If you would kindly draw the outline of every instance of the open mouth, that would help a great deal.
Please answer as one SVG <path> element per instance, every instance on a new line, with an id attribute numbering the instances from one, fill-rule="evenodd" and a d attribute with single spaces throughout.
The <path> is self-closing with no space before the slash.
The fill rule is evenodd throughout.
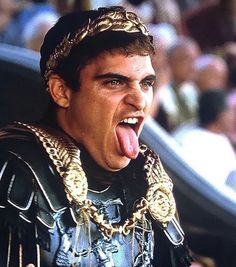
<path id="1" fill-rule="evenodd" d="M 121 125 L 125 127 L 131 127 L 134 131 L 136 134 L 137 135 L 138 135 L 139 127 L 140 129 L 141 120 L 140 120 L 136 117 L 132 117 L 134 118 L 126 118 L 119 123 Z"/>
<path id="2" fill-rule="evenodd" d="M 117 125 L 116 130 L 117 137 L 120 145 L 121 150 L 124 156 L 129 157 L 127 158 L 133 159 L 137 157 L 139 151 L 139 147 L 138 136 L 140 127 L 143 120 L 140 116 L 140 118 L 136 117 L 130 117 L 124 119 Z"/>

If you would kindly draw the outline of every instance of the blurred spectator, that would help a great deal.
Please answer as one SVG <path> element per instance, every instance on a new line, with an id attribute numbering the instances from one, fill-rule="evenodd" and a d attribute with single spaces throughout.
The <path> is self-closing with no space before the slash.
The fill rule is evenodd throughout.
<path id="1" fill-rule="evenodd" d="M 5 29 L 5 35 L 3 39 L 2 37 L 2 42 L 13 45 L 19 46 L 23 46 L 22 39 L 22 33 L 24 29 L 24 28 L 30 19 L 37 15 L 44 13 L 43 12 L 56 14 L 55 8 L 46 1 L 48 0 L 31 0 L 33 1 L 28 1 L 26 5 L 12 16 L 11 20 L 7 27 Z"/>
<path id="2" fill-rule="evenodd" d="M 86 10 L 90 9 L 90 2 L 86 0 L 49 0 L 49 1 L 55 8 L 58 14 L 61 16 L 73 11 L 80 10 Z"/>
<path id="3" fill-rule="evenodd" d="M 139 15 L 142 20 L 146 23 L 156 24 L 161 23 L 168 23 L 173 25 L 178 31 L 181 27 L 181 16 L 180 12 L 179 7 L 175 0 L 165 0 L 165 3 L 161 0 L 90 0 L 92 8 L 97 8 L 103 6 L 108 6 L 117 5 L 124 6 L 128 10 L 134 12 Z"/>
<path id="4" fill-rule="evenodd" d="M 228 80 L 228 69 L 227 64 L 223 58 L 219 56 L 212 54 L 202 54 L 196 61 L 196 74 L 195 83 L 200 92 L 200 93 L 208 89 L 215 88 L 227 88 Z"/>
<path id="5" fill-rule="evenodd" d="M 231 127 L 227 134 L 227 135 L 234 149 L 234 150 L 236 154 L 236 90 L 233 90 L 233 91 L 229 93 L 229 104 L 231 108 L 233 113 L 234 119 L 232 123 L 232 129 Z"/>
<path id="6" fill-rule="evenodd" d="M 173 136 L 182 146 L 188 160 L 192 163 L 193 167 L 197 169 L 201 175 L 207 179 L 214 185 L 218 186 L 219 188 L 226 183 L 227 177 L 231 174 L 235 174 L 236 166 L 236 156 L 232 146 L 226 136 L 226 134 L 231 128 L 233 124 L 233 114 L 230 108 L 225 90 L 215 89 L 213 90 L 208 90 L 202 93 L 199 98 L 198 121 L 199 124 L 194 127 L 189 127 L 187 130 L 183 127 L 177 130 L 173 135 Z"/>
<path id="7" fill-rule="evenodd" d="M 121 5 L 123 1 L 124 0 L 90 0 L 91 5 L 93 9 L 96 9 L 102 6 L 110 6 Z"/>
<path id="8" fill-rule="evenodd" d="M 154 5 L 155 9 L 155 14 L 154 18 L 153 23 L 168 23 L 175 27 L 175 29 L 179 35 L 182 31 L 181 28 L 182 28 L 181 21 L 181 15 L 179 7 L 175 0 L 165 0 L 164 5 L 162 0 L 153 0 Z"/>
<path id="9" fill-rule="evenodd" d="M 21 11 L 28 3 L 27 1 L 4 0 L 0 0 L 0 42 L 5 43 L 11 43 L 11 41 L 15 39 L 15 35 L 18 35 L 16 29 L 11 26 L 13 18 L 18 15 Z"/>
<path id="10" fill-rule="evenodd" d="M 52 5 L 53 6 L 54 6 L 57 13 L 61 16 L 61 15 L 65 15 L 67 13 L 71 11 L 73 2 L 75 1 L 71 0 L 73 1 L 65 0 L 49 0 L 49 1 Z"/>
<path id="11" fill-rule="evenodd" d="M 197 43 L 193 40 L 189 38 L 179 37 L 173 46 L 172 45 L 168 51 L 168 63 L 170 67 L 171 73 L 171 81 L 166 85 L 162 86 L 159 90 L 160 111 L 154 117 L 166 130 L 170 132 L 183 123 L 189 120 L 194 119 L 196 115 L 197 101 L 197 97 L 198 93 L 193 81 L 195 74 L 195 61 L 198 56 L 200 52 Z M 162 115 L 160 118 L 160 114 Z"/>
<path id="12" fill-rule="evenodd" d="M 222 48 L 221 52 L 228 66 L 229 71 L 228 88 L 229 90 L 233 90 L 236 89 L 236 42 L 227 42 Z"/>
<path id="13" fill-rule="evenodd" d="M 50 28 L 55 24 L 59 17 L 52 13 L 47 13 L 43 12 L 45 13 L 39 13 L 41 14 L 35 16 L 30 20 L 29 21 L 24 28 L 22 35 L 22 40 L 23 46 L 34 51 L 39 52 L 44 39 L 45 35 Z"/>
<path id="14" fill-rule="evenodd" d="M 0 1 L 0 32 L 2 32 L 5 28 L 9 21 L 10 21 L 13 9 L 12 4 L 13 4 L 12 1 L 8 0 L 4 0 Z"/>
<path id="15" fill-rule="evenodd" d="M 128 10 L 134 12 L 146 23 L 151 23 L 155 22 L 156 11 L 155 7 L 155 3 L 153 3 L 157 0 L 90 0 L 91 4 L 91 7 L 96 9 L 97 8 L 103 6 L 112 6 L 116 5 L 125 7 Z"/>
<path id="16" fill-rule="evenodd" d="M 177 34 L 175 29 L 171 24 L 165 23 L 161 23 L 157 24 L 151 24 L 148 26 L 150 33 L 153 37 L 153 39 L 156 51 L 155 54 L 152 59 L 153 66 L 158 76 L 157 82 L 156 82 L 155 86 L 153 103 L 151 113 L 151 115 L 156 116 L 154 115 L 158 113 L 159 105 L 159 88 L 169 83 L 170 81 L 170 69 L 167 58 L 167 52 L 170 47 L 175 43 L 177 38 Z"/>
<path id="17" fill-rule="evenodd" d="M 235 41 L 236 37 L 235 21 L 236 19 L 236 0 L 207 0 L 209 1 L 204 1 L 197 7 L 187 12 L 182 15 L 183 26 L 185 33 L 195 39 L 199 44 L 203 52 L 211 52 L 223 45 L 227 42 L 231 41 Z"/>
<path id="18" fill-rule="evenodd" d="M 183 12 L 191 9 L 196 7 L 197 6 L 203 1 L 205 0 L 176 0 L 176 1 L 178 4 L 181 12 Z"/>
<path id="19" fill-rule="evenodd" d="M 142 20 L 146 23 L 151 23 L 155 22 L 156 11 L 155 4 L 155 0 L 122 0 L 121 3 L 121 5 L 125 7 L 126 9 L 131 11 L 139 15 Z"/>
<path id="20" fill-rule="evenodd" d="M 91 3 L 90 2 L 92 1 L 84 0 L 72 0 L 74 1 L 72 9 L 75 11 L 89 10 L 92 9 Z"/>

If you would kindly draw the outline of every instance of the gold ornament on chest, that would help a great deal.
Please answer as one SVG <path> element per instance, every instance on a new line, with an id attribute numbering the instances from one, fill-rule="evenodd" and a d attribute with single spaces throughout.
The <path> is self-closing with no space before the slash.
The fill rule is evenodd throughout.
<path id="1" fill-rule="evenodd" d="M 44 148 L 59 174 L 62 178 L 64 185 L 67 198 L 71 205 L 79 206 L 79 216 L 85 218 L 90 218 L 108 238 L 117 233 L 128 235 L 135 227 L 138 221 L 144 220 L 147 213 L 164 228 L 166 228 L 168 224 L 174 217 L 176 209 L 175 201 L 173 196 L 172 189 L 173 185 L 171 180 L 165 171 L 160 161 L 159 157 L 143 144 L 140 145 L 140 152 L 145 159 L 144 168 L 148 185 L 146 195 L 137 200 L 134 210 L 130 218 L 126 219 L 123 225 L 115 224 L 110 223 L 104 219 L 104 215 L 99 213 L 98 210 L 91 200 L 87 198 L 88 186 L 86 175 L 82 167 L 79 148 L 70 140 L 68 136 L 63 135 L 52 129 L 49 129 L 22 123 L 17 124 L 33 132 Z"/>

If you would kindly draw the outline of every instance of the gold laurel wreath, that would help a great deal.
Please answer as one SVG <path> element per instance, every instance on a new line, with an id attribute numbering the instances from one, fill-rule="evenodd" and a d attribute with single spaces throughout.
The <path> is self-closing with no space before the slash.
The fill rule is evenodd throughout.
<path id="1" fill-rule="evenodd" d="M 50 75 L 53 71 L 58 66 L 60 61 L 68 56 L 73 46 L 77 45 L 84 39 L 88 36 L 94 36 L 101 32 L 108 31 L 123 31 L 129 33 L 141 32 L 143 34 L 148 36 L 148 31 L 146 27 L 137 16 L 134 12 L 128 12 L 121 8 L 117 8 L 113 11 L 109 11 L 100 16 L 94 20 L 89 19 L 87 23 L 83 27 L 78 29 L 77 33 L 67 35 L 63 39 L 56 47 L 54 51 L 50 56 L 46 64 L 46 68 L 44 76 L 45 80 L 47 81 Z"/>
<path id="2" fill-rule="evenodd" d="M 46 151 L 49 157 L 52 161 L 57 171 L 63 179 L 63 181 L 67 198 L 71 204 L 80 205 L 79 212 L 82 214 L 87 214 L 97 225 L 100 229 L 107 237 L 111 237 L 115 233 L 122 233 L 127 236 L 135 226 L 138 220 L 142 220 L 148 211 L 153 218 L 153 219 L 166 228 L 168 224 L 174 217 L 176 209 L 175 201 L 173 196 L 172 189 L 173 185 L 171 180 L 165 171 L 158 156 L 143 144 L 140 147 L 140 152 L 145 158 L 145 162 L 144 169 L 146 173 L 146 177 L 148 184 L 148 188 L 145 196 L 140 199 L 135 206 L 135 210 L 130 218 L 125 221 L 123 225 L 111 224 L 104 219 L 104 215 L 99 213 L 97 209 L 94 205 L 91 200 L 87 199 L 87 195 L 88 187 L 86 175 L 81 165 L 80 154 L 80 150 L 71 141 L 67 136 L 62 135 L 51 129 L 46 129 L 18 122 L 18 124 L 26 128 L 34 133 Z"/>

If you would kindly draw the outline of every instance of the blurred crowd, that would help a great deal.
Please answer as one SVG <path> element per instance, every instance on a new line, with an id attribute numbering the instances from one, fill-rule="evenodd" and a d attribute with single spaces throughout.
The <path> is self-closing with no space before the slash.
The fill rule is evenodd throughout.
<path id="1" fill-rule="evenodd" d="M 23 47 L 39 52 L 40 47 L 46 32 L 51 28 L 61 15 L 74 10 L 94 8 L 110 5 L 121 5 L 137 13 L 148 26 L 156 47 L 156 52 L 153 62 L 158 78 L 154 92 L 154 98 L 151 115 L 167 132 L 173 136 L 183 149 L 192 163 L 209 181 L 218 186 L 227 185 L 236 191 L 236 76 L 236 1 L 230 0 L 108 0 L 0 0 L 0 43 Z M 200 266 L 215 266 L 207 264 Z"/>
<path id="2" fill-rule="evenodd" d="M 220 188 L 226 185 L 236 192 L 236 68 L 236 1 L 232 0 L 179 1 L 167 1 L 176 7 L 165 7 L 165 13 L 174 14 L 174 9 L 176 15 L 174 20 L 169 16 L 157 23 L 150 23 L 150 30 L 153 35 L 157 49 L 154 65 L 157 71 L 158 80 L 154 94 L 154 99 L 152 113 L 153 118 L 171 134 L 181 146 L 189 161 L 211 184 Z"/>

